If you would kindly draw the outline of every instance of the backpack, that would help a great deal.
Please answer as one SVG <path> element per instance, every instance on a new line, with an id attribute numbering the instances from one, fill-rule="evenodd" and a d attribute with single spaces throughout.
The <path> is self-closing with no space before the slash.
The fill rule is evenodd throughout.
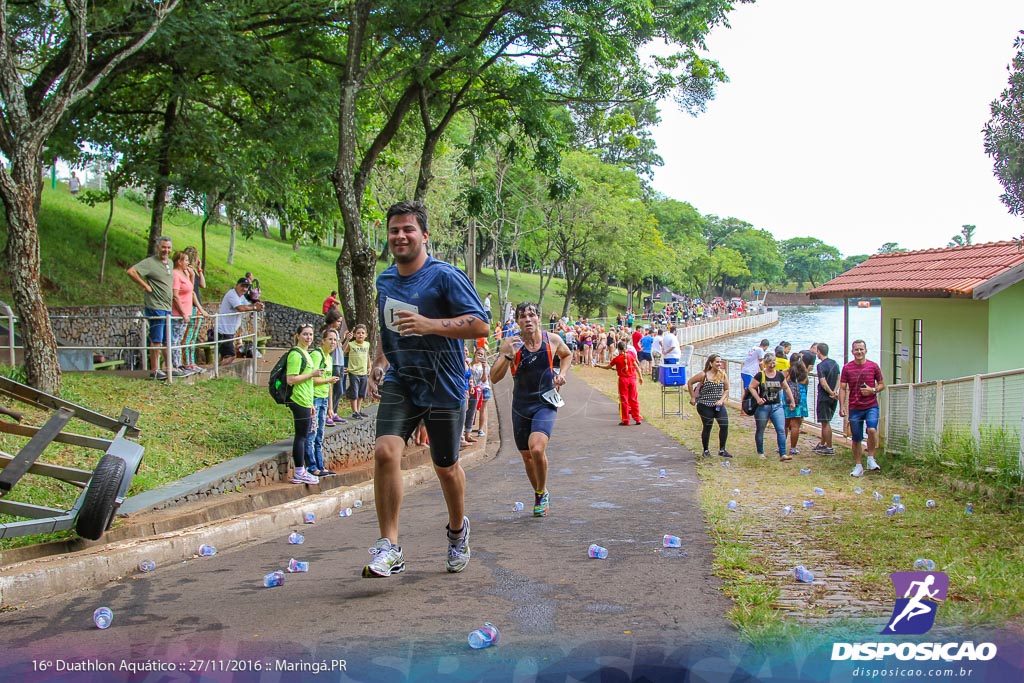
<path id="1" fill-rule="evenodd" d="M 744 414 L 750 416 L 754 415 L 758 407 L 759 407 L 753 395 L 751 395 L 749 391 L 746 391 L 741 404 L 741 409 Z M 759 380 L 758 391 L 759 395 L 763 396 L 761 384 L 762 385 L 765 377 L 762 371 L 758 376 Z"/>
<path id="2" fill-rule="evenodd" d="M 282 356 L 271 370 L 269 380 L 269 393 L 276 403 L 280 404 L 284 404 L 289 400 L 294 386 L 287 384 L 287 361 L 290 355 L 293 351 L 298 350 L 298 347 L 294 347 Z M 299 374 L 302 374 L 306 368 L 306 362 L 305 355 L 300 353 L 300 367 Z"/>

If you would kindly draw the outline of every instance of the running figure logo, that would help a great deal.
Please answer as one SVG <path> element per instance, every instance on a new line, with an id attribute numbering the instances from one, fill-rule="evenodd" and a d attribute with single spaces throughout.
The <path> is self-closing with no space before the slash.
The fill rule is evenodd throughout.
<path id="1" fill-rule="evenodd" d="M 930 630 L 934 624 L 938 603 L 945 600 L 949 585 L 948 576 L 943 572 L 897 572 L 890 575 L 894 586 L 897 597 L 890 620 L 881 633 L 886 634 L 916 635 L 923 634 Z"/>

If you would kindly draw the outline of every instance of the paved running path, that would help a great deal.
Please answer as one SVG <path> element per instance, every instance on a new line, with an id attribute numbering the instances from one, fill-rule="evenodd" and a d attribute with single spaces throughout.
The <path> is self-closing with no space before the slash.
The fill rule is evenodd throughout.
<path id="1" fill-rule="evenodd" d="M 348 680 L 520 680 L 577 678 L 605 665 L 638 674 L 639 668 L 672 671 L 721 652 L 736 636 L 724 616 L 730 605 L 711 574 L 712 548 L 697 501 L 697 481 L 693 455 L 650 425 L 619 427 L 616 404 L 572 375 L 563 393 L 568 405 L 561 409 L 549 450 L 552 509 L 549 518 L 532 518 L 532 494 L 509 427 L 511 381 L 496 385 L 502 443 L 495 457 L 467 471 L 473 559 L 463 575 L 444 573 L 444 507 L 435 479 L 406 493 L 401 522 L 407 572 L 385 579 L 359 578 L 378 530 L 370 502 L 348 519 L 333 515 L 301 528 L 308 540 L 301 546 L 287 545 L 287 533 L 252 540 L 245 546 L 116 581 L 99 590 L 79 591 L 62 600 L 0 615 L 0 633 L 6 649 L 2 672 L 17 672 L 35 657 L 187 665 L 191 659 L 227 662 L 229 667 L 262 668 L 345 659 Z M 262 574 L 283 567 L 291 556 L 311 562 L 309 574 L 288 575 L 282 588 L 263 589 Z M 486 620 L 502 629 L 499 647 L 471 652 L 465 636 Z M 91 612 L 102 604 L 114 610 L 114 627 L 104 632 L 91 627 Z M 593 541 L 610 549 L 607 561 L 588 559 L 586 549 Z M 248 677 L 218 675 L 210 680 L 286 680 L 265 673 Z M 663 549 L 662 536 L 668 532 L 684 539 L 680 550 Z M 512 513 L 513 501 L 524 501 L 525 511 Z M 497 447 L 493 424 L 489 452 Z M 337 673 L 320 680 L 340 680 Z"/>

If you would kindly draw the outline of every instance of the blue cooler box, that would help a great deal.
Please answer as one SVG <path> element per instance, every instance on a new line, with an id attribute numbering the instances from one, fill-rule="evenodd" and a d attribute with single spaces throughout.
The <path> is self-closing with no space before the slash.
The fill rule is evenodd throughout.
<path id="1" fill-rule="evenodd" d="M 686 366 L 680 365 L 662 365 L 660 368 L 659 382 L 664 386 L 677 386 L 686 384 Z"/>

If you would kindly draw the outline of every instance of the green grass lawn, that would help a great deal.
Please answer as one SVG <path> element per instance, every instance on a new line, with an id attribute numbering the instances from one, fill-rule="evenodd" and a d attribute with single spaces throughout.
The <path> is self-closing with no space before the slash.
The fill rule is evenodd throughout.
<path id="1" fill-rule="evenodd" d="M 123 271 L 146 256 L 150 210 L 124 198 L 117 199 L 108 244 L 107 263 L 103 285 L 98 283 L 102 236 L 110 205 L 88 206 L 74 199 L 61 182 L 55 190 L 45 183 L 39 220 L 44 295 L 49 306 L 141 303 L 142 293 Z M 231 233 L 227 225 L 211 223 L 207 227 L 207 261 L 204 266 L 207 285 L 204 301 L 215 301 L 245 273 L 251 270 L 260 281 L 265 300 L 316 313 L 331 290 L 337 289 L 336 264 L 339 248 L 308 244 L 294 245 L 280 241 L 276 231 L 270 240 L 259 234 L 247 239 L 236 235 L 234 264 L 226 263 Z M 192 244 L 201 250 L 200 217 L 176 209 L 165 214 L 163 233 L 172 238 L 176 250 Z M 527 273 L 512 273 L 509 301 L 537 300 L 539 293 L 539 275 Z M 544 310 L 561 313 L 564 301 L 564 281 L 554 279 L 545 294 Z M 477 290 L 481 297 L 492 291 L 495 312 L 498 302 L 493 269 L 487 268 L 477 280 Z M 0 300 L 12 303 L 9 276 L 5 263 L 0 263 Z M 610 298 L 612 315 L 625 308 L 625 291 L 617 287 Z M 6 240 L 6 221 L 0 216 L 0 240 Z M 378 263 L 378 271 L 388 264 Z"/>

